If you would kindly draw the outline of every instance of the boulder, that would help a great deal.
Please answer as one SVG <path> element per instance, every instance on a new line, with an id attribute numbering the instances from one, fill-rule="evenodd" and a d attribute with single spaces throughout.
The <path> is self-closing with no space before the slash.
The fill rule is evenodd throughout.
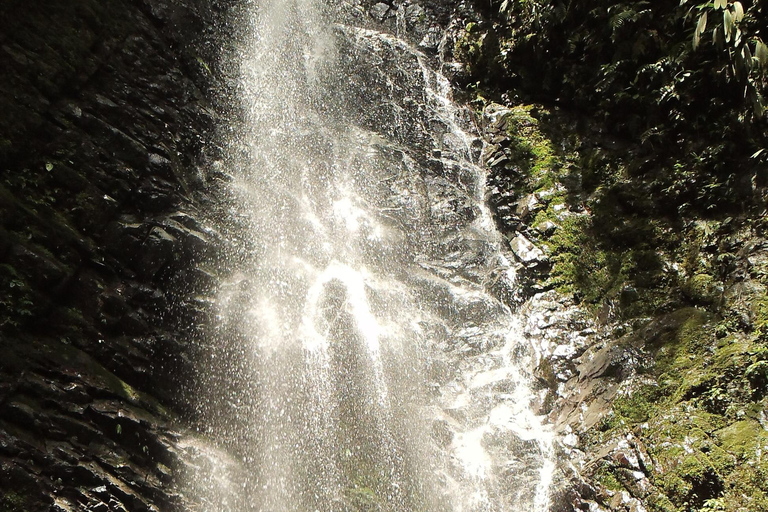
<path id="1" fill-rule="evenodd" d="M 515 256 L 524 264 L 529 267 L 535 266 L 541 263 L 546 262 L 548 258 L 545 253 L 524 236 L 521 234 L 517 234 L 509 243 L 511 249 Z"/>

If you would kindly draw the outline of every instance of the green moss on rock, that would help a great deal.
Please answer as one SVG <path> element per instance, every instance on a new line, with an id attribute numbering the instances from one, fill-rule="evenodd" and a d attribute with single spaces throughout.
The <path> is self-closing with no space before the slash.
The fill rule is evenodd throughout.
<path id="1" fill-rule="evenodd" d="M 631 393 L 617 398 L 612 405 L 612 413 L 597 427 L 602 433 L 593 442 L 619 437 L 630 429 L 646 447 L 651 460 L 649 480 L 662 493 L 646 499 L 650 511 L 683 512 L 767 510 L 768 470 L 768 432 L 761 422 L 765 422 L 765 390 L 755 388 L 755 382 L 763 383 L 763 369 L 767 351 L 758 337 L 733 334 L 717 338 L 717 319 L 711 314 L 696 308 L 684 308 L 670 315 L 655 331 L 641 331 L 646 340 L 646 349 L 653 357 L 654 362 L 647 370 L 647 376 L 656 380 L 657 384 L 641 386 Z M 599 480 L 609 490 L 611 482 Z"/>
<path id="2" fill-rule="evenodd" d="M 28 501 L 21 493 L 14 491 L 7 491 L 0 499 L 0 512 L 28 512 Z"/>

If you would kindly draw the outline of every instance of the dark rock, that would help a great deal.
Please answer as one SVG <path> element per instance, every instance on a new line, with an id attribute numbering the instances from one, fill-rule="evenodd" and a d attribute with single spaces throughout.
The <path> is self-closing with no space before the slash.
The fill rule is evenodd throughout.
<path id="1" fill-rule="evenodd" d="M 54 287 L 60 283 L 67 275 L 66 270 L 59 262 L 54 260 L 51 256 L 40 253 L 22 245 L 16 244 L 10 249 L 9 262 L 26 275 L 34 282 L 43 287 Z"/>
<path id="2" fill-rule="evenodd" d="M 38 415 L 33 407 L 23 403 L 14 402 L 10 402 L 3 405 L 2 409 L 3 413 L 3 418 L 20 426 L 35 430 L 40 422 L 37 421 Z"/>
<path id="3" fill-rule="evenodd" d="M 174 256 L 174 251 L 177 246 L 177 239 L 171 235 L 164 229 L 158 226 L 151 228 L 148 235 L 141 245 L 138 256 L 138 262 L 137 270 L 146 277 L 151 278 L 155 276 L 161 268 L 169 262 Z"/>

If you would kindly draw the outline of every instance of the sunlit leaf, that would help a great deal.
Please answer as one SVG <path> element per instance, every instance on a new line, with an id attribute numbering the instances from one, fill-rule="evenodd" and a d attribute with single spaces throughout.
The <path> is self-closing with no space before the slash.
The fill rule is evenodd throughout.
<path id="1" fill-rule="evenodd" d="M 748 44 L 745 44 L 742 48 L 742 53 L 746 63 L 747 71 L 751 71 L 753 63 L 753 57 L 750 49 Z"/>
<path id="2" fill-rule="evenodd" d="M 755 87 L 750 87 L 749 94 L 750 100 L 754 109 L 754 113 L 757 118 L 762 118 L 765 112 L 765 103 L 764 98 L 753 88 Z"/>
<path id="3" fill-rule="evenodd" d="M 730 12 L 726 9 L 724 12 L 724 27 L 725 41 L 730 42 L 732 38 L 733 34 L 735 30 L 735 25 L 733 21 L 733 18 Z"/>
<path id="4" fill-rule="evenodd" d="M 719 30 L 719 27 L 716 27 L 713 32 L 713 39 L 716 46 L 721 52 L 725 46 L 725 42 L 723 30 Z"/>
<path id="5" fill-rule="evenodd" d="M 755 53 L 755 57 L 756 57 L 760 66 L 764 71 L 768 65 L 768 46 L 759 39 L 756 43 Z"/>
<path id="6" fill-rule="evenodd" d="M 699 34 L 702 34 L 705 30 L 707 25 L 708 15 L 706 11 L 704 11 L 699 18 L 696 30 Z"/>
<path id="7" fill-rule="evenodd" d="M 765 150 L 767 149 L 764 148 L 760 149 L 753 154 L 749 157 L 753 159 L 758 157 L 765 152 L 767 151 Z"/>
<path id="8" fill-rule="evenodd" d="M 705 10 L 700 16 L 697 25 L 693 38 L 693 48 L 695 49 L 699 46 L 700 42 L 701 34 L 705 31 L 707 23 L 707 13 Z"/>
<path id="9" fill-rule="evenodd" d="M 744 10 L 742 5 L 741 2 L 737 1 L 733 3 L 734 11 L 734 20 L 737 24 L 738 23 L 743 19 L 744 15 Z"/>

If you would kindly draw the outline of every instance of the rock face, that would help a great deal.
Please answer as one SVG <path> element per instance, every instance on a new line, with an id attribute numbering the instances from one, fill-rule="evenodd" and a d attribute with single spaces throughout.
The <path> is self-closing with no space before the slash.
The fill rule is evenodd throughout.
<path id="1" fill-rule="evenodd" d="M 226 27 L 227 10 L 213 2 L 138 1 L 24 2 L 13 0 L 0 8 L 0 167 L 0 510 L 170 510 L 186 507 L 176 486 L 183 466 L 179 441 L 187 436 L 174 419 L 186 412 L 182 399 L 194 374 L 190 361 L 205 318 L 211 314 L 206 298 L 223 243 L 208 221 L 209 197 L 218 177 L 205 171 L 216 154 L 209 144 L 215 115 L 213 26 Z"/>
<path id="2" fill-rule="evenodd" d="M 192 510 L 200 496 L 185 495 L 179 485 L 196 466 L 209 464 L 196 435 L 184 427 L 187 417 L 204 326 L 214 313 L 212 296 L 228 241 L 216 229 L 218 184 L 228 178 L 220 169 L 211 130 L 222 109 L 214 91 L 228 73 L 218 63 L 217 31 L 227 31 L 236 5 L 215 0 L 132 0 L 67 2 L 6 0 L 0 7 L 0 373 L 0 511 L 75 510 Z M 509 299 L 527 320 L 521 329 L 537 356 L 538 413 L 547 415 L 559 434 L 559 465 L 552 511 L 766 510 L 768 419 L 765 412 L 768 388 L 768 227 L 763 217 L 742 214 L 714 219 L 685 218 L 661 227 L 668 246 L 643 245 L 646 223 L 655 229 L 659 220 L 636 212 L 646 191 L 620 183 L 606 192 L 587 195 L 580 180 L 588 169 L 540 135 L 536 107 L 488 104 L 476 120 L 487 139 L 482 158 L 488 169 L 489 205 L 517 260 L 521 296 Z M 343 4 L 353 14 L 406 38 L 450 74 L 461 78 L 463 66 L 450 60 L 455 50 L 471 51 L 473 34 L 461 41 L 472 8 L 465 2 L 349 0 Z M 454 435 L 448 420 L 434 424 L 434 438 L 448 446 Z M 445 195 L 444 208 L 465 218 L 477 214 Z M 622 214 L 609 223 L 599 209 L 616 203 Z M 426 155 L 420 166 L 439 166 L 441 155 Z M 498 446 L 515 444 L 499 438 Z"/>
<path id="3" fill-rule="evenodd" d="M 766 508 L 766 488 L 758 474 L 766 471 L 761 452 L 768 445 L 763 411 L 766 403 L 765 274 L 763 260 L 766 235 L 764 215 L 753 210 L 711 221 L 692 216 L 672 222 L 659 219 L 654 212 L 628 213 L 629 205 L 638 204 L 645 193 L 639 184 L 626 184 L 586 195 L 581 182 L 582 173 L 591 172 L 586 162 L 565 155 L 553 154 L 554 141 L 537 128 L 548 114 L 535 112 L 535 107 L 490 105 L 484 110 L 491 203 L 496 220 L 520 262 L 524 288 L 519 312 L 528 319 L 524 332 L 538 355 L 539 406 L 559 435 L 558 452 L 559 471 L 552 500 L 552 510 L 640 511 L 747 510 Z"/>

